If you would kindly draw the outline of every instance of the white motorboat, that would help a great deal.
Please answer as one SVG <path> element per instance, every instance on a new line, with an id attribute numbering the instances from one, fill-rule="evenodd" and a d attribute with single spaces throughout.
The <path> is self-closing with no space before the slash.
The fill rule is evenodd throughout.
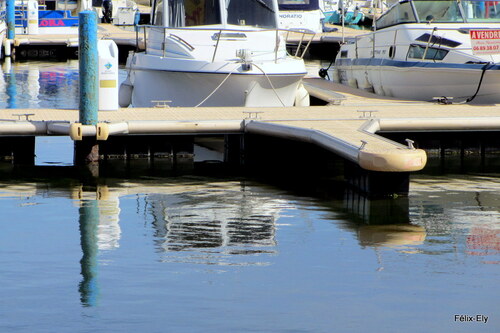
<path id="1" fill-rule="evenodd" d="M 277 0 L 166 0 L 153 3 L 152 25 L 147 26 L 147 40 L 145 52 L 130 52 L 127 62 L 128 77 L 120 88 L 120 105 L 124 107 L 131 104 L 136 107 L 147 107 L 166 104 L 170 106 L 281 106 L 308 105 L 309 97 L 302 85 L 302 79 L 307 72 L 301 57 L 291 56 L 287 53 L 283 31 L 277 30 L 278 12 Z"/>
<path id="2" fill-rule="evenodd" d="M 434 99 L 457 102 L 472 102 L 481 104 L 500 103 L 500 1 L 464 0 L 429 1 L 421 0 L 406 0 L 395 4 L 376 21 L 375 31 L 358 37 L 349 43 L 342 46 L 335 61 L 334 80 L 353 87 L 375 92 L 376 94 L 406 99 L 430 101 Z"/>
<path id="3" fill-rule="evenodd" d="M 301 30 L 308 30 L 317 33 L 322 33 L 324 28 L 324 20 L 325 16 L 323 13 L 323 0 L 278 0 L 279 12 L 279 26 L 284 29 Z"/>

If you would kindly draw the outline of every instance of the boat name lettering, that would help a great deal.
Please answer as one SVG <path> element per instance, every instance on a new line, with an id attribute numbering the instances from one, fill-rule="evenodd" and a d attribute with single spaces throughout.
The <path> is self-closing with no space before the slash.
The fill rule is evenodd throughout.
<path id="1" fill-rule="evenodd" d="M 63 20 L 41 20 L 39 24 L 39 26 L 46 27 L 61 26 L 65 26 L 65 24 Z"/>
<path id="2" fill-rule="evenodd" d="M 291 18 L 300 18 L 298 19 L 302 18 L 302 14 L 280 14 L 280 18 L 284 19 Z"/>

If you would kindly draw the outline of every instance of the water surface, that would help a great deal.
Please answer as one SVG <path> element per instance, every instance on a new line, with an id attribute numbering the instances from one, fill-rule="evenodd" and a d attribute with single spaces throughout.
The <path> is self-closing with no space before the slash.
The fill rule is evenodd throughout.
<path id="1" fill-rule="evenodd" d="M 11 332 L 237 332 L 496 332 L 500 331 L 499 282 L 500 268 L 500 180 L 498 174 L 475 171 L 466 174 L 426 172 L 412 176 L 409 197 L 371 200 L 345 189 L 312 182 L 307 190 L 286 188 L 243 177 L 213 177 L 193 175 L 155 177 L 147 176 L 126 179 L 102 178 L 86 181 L 64 178 L 71 163 L 58 154 L 68 148 L 68 143 L 46 136 L 37 153 L 39 168 L 20 170 L 9 164 L 0 164 L 0 278 L 0 332 Z M 48 107 L 77 108 L 77 63 L 33 63 L 15 63 L 10 69 L 15 78 L 14 90 L 0 85 L 0 108 L 10 107 L 14 98 L 16 107 Z M 459 322 L 455 315 L 488 316 L 488 322 Z M 4 71 L 2 84 L 11 79 Z"/>

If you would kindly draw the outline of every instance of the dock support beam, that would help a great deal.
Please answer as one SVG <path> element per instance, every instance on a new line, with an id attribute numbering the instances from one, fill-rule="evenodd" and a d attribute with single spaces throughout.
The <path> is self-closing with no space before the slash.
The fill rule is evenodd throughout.
<path id="1" fill-rule="evenodd" d="M 84 125 L 97 125 L 98 119 L 98 62 L 97 39 L 97 17 L 95 12 L 91 11 L 84 11 L 79 13 L 79 67 L 80 79 L 79 122 Z M 99 149 L 96 137 L 88 137 L 84 136 L 81 141 L 75 141 L 75 148 L 74 161 L 75 165 L 80 165 L 99 161 Z"/>

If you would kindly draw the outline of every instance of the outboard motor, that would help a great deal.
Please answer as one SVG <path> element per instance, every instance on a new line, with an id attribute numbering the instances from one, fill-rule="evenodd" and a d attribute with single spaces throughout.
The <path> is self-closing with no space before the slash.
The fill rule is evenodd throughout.
<path id="1" fill-rule="evenodd" d="M 102 11 L 103 15 L 102 19 L 102 23 L 111 23 L 112 21 L 112 13 L 113 5 L 111 0 L 103 0 L 102 3 Z"/>

